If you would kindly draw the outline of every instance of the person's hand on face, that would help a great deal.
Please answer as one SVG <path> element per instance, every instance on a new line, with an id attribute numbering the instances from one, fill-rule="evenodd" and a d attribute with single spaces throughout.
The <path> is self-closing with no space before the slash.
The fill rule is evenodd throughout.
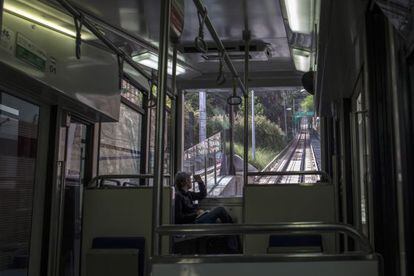
<path id="1" fill-rule="evenodd" d="M 186 181 L 186 186 L 187 190 L 190 190 L 192 188 L 192 184 L 191 177 L 188 177 Z"/>
<path id="2" fill-rule="evenodd" d="M 196 215 L 199 215 L 203 213 L 205 211 L 201 209 L 197 209 L 196 213 L 198 214 Z"/>
<path id="3" fill-rule="evenodd" d="M 200 175 L 194 175 L 194 180 L 197 182 L 202 182 L 202 179 Z"/>

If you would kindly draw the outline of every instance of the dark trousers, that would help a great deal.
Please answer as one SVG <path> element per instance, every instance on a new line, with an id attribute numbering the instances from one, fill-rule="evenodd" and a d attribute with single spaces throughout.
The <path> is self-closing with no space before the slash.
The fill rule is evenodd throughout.
<path id="1" fill-rule="evenodd" d="M 217 219 L 219 219 L 223 223 L 233 223 L 233 221 L 231 217 L 227 212 L 225 208 L 221 207 L 217 207 L 207 213 L 203 214 L 202 216 L 196 219 L 195 223 L 199 224 L 206 223 L 216 223 Z"/>
<path id="2" fill-rule="evenodd" d="M 233 223 L 233 220 L 224 207 L 217 207 L 206 213 L 204 214 L 195 221 L 196 224 L 203 224 L 216 223 L 218 218 L 219 219 L 221 223 Z M 240 249 L 239 237 L 237 236 L 228 236 L 227 239 L 227 246 L 230 252 L 228 253 L 239 253 Z"/>

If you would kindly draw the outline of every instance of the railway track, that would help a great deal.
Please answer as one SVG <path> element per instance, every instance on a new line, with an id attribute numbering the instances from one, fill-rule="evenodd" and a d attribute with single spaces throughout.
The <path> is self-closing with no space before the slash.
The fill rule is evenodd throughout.
<path id="1" fill-rule="evenodd" d="M 318 170 L 318 166 L 313 147 L 311 141 L 311 137 L 308 129 L 302 129 L 292 142 L 267 166 L 264 171 L 276 171 L 280 172 L 295 171 L 311 171 Z M 279 175 L 277 176 L 261 176 L 255 178 L 255 183 L 264 184 L 272 184 L 309 183 L 314 183 L 320 179 L 320 176 L 316 175 Z"/>

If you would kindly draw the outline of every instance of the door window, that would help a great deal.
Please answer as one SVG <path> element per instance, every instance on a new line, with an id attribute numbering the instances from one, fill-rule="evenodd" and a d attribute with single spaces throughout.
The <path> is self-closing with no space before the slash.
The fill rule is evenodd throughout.
<path id="1" fill-rule="evenodd" d="M 81 239 L 82 202 L 85 170 L 87 131 L 87 126 L 73 121 L 68 128 L 66 151 L 65 184 L 64 199 L 64 207 L 62 231 L 62 237 L 60 267 L 60 275 L 71 276 L 79 275 L 80 261 Z"/>
<path id="2" fill-rule="evenodd" d="M 22 275 L 27 274 L 28 267 L 33 205 L 33 195 L 35 182 L 36 162 L 38 143 L 38 129 L 39 107 L 35 105 L 0 91 L 0 275 Z"/>

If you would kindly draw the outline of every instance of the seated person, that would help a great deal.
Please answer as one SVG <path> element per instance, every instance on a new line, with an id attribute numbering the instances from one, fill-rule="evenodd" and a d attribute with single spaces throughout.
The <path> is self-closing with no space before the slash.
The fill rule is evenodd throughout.
<path id="1" fill-rule="evenodd" d="M 201 210 L 194 204 L 194 200 L 201 200 L 205 198 L 207 194 L 206 186 L 199 175 L 194 175 L 194 179 L 198 184 L 199 192 L 188 191 L 192 188 L 191 175 L 185 172 L 178 172 L 175 177 L 175 184 L 176 188 L 175 199 L 175 223 L 179 224 L 204 223 L 216 223 L 218 218 L 223 223 L 233 223 L 231 216 L 227 212 L 225 208 L 221 207 L 217 207 L 212 210 L 208 211 Z"/>

